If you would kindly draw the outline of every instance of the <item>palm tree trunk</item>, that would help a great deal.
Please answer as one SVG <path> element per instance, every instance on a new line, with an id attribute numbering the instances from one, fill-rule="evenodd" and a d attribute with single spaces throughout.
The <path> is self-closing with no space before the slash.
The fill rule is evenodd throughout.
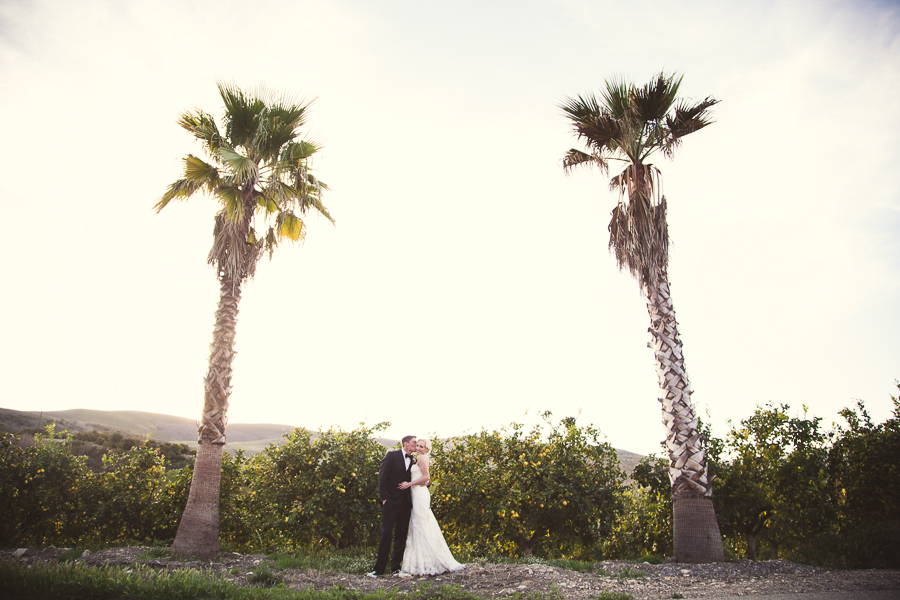
<path id="1" fill-rule="evenodd" d="M 203 558 L 211 558 L 219 552 L 218 540 L 219 526 L 219 495 L 223 449 L 221 444 L 201 443 L 198 447 L 187 505 L 182 515 L 172 549 L 179 555 Z"/>
<path id="2" fill-rule="evenodd" d="M 651 347 L 655 355 L 659 385 L 659 400 L 662 406 L 663 421 L 667 431 L 666 444 L 670 460 L 669 474 L 672 485 L 673 503 L 673 542 L 677 562 L 700 563 L 724 561 L 722 541 L 712 501 L 712 487 L 708 477 L 707 463 L 696 415 L 690 397 L 692 391 L 684 364 L 683 352 L 665 270 L 661 270 L 654 285 L 647 285 L 644 289 L 651 321 Z"/>
<path id="3" fill-rule="evenodd" d="M 235 354 L 234 345 L 239 304 L 241 296 L 241 281 L 224 275 L 220 280 L 220 299 L 217 311 L 207 375 L 205 380 L 204 407 L 198 433 L 199 443 L 187 504 L 181 519 L 172 549 L 181 554 L 207 558 L 219 553 L 219 494 L 223 448 L 226 441 L 225 430 L 227 420 L 226 416 L 231 389 L 232 367 Z"/>

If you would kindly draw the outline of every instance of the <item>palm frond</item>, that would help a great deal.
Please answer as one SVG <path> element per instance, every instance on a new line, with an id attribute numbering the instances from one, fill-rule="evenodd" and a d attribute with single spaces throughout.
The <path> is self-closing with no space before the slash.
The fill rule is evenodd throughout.
<path id="1" fill-rule="evenodd" d="M 575 124 L 585 119 L 602 113 L 603 109 L 597 99 L 593 95 L 583 96 L 579 96 L 576 98 L 566 98 L 560 106 L 567 117 Z"/>
<path id="2" fill-rule="evenodd" d="M 299 194 L 295 187 L 282 181 L 276 177 L 271 177 L 268 181 L 265 191 L 265 196 L 278 207 L 279 211 L 285 203 L 293 203 Z M 272 213 L 273 211 L 267 209 L 267 212 Z"/>
<path id="3" fill-rule="evenodd" d="M 236 147 L 250 147 L 255 136 L 259 129 L 259 117 L 265 106 L 264 101 L 245 93 L 232 83 L 216 82 L 225 107 L 226 138 Z"/>
<path id="4" fill-rule="evenodd" d="M 203 187 L 195 181 L 184 179 L 180 179 L 170 184 L 162 196 L 157 201 L 154 207 L 157 213 L 167 206 L 169 202 L 175 199 L 187 199 Z"/>
<path id="5" fill-rule="evenodd" d="M 185 178 L 203 185 L 208 192 L 214 192 L 220 183 L 218 168 L 217 169 L 196 156 L 189 155 L 184 158 L 185 165 L 184 172 Z"/>
<path id="6" fill-rule="evenodd" d="M 287 238 L 294 242 L 304 239 L 306 230 L 303 220 L 289 211 L 286 211 L 279 214 L 276 220 L 277 235 L 281 238 Z"/>
<path id="7" fill-rule="evenodd" d="M 666 122 L 668 133 L 664 148 L 667 155 L 671 155 L 680 144 L 683 137 L 699 130 L 713 123 L 709 109 L 720 101 L 710 96 L 697 104 L 691 105 L 684 101 L 679 102 L 674 112 L 674 116 L 667 117 Z"/>
<path id="8" fill-rule="evenodd" d="M 327 209 L 322 203 L 320 199 L 320 195 L 310 196 L 310 204 L 321 214 L 326 218 L 333 224 L 335 224 L 335 220 L 330 214 Z M 324 187 L 324 184 L 321 185 Z"/>
<path id="9" fill-rule="evenodd" d="M 613 254 L 620 269 L 626 269 L 637 279 L 642 287 L 658 280 L 659 275 L 667 269 L 668 261 L 668 233 L 666 217 L 666 205 L 664 197 L 655 207 L 644 191 L 635 191 L 626 202 L 622 199 L 613 210 L 608 228 L 610 233 L 609 248 Z"/>
<path id="10" fill-rule="evenodd" d="M 302 140 L 297 142 L 291 142 L 284 145 L 281 152 L 280 161 L 289 164 L 294 164 L 308 159 L 321 149 L 317 144 L 309 141 Z"/>
<path id="11" fill-rule="evenodd" d="M 251 229 L 249 234 L 241 234 L 240 224 L 236 222 L 227 215 L 224 209 L 215 216 L 213 235 L 213 244 L 207 259 L 208 264 L 214 266 L 219 274 L 238 281 L 252 278 L 261 255 L 262 243 L 255 240 L 255 232 Z"/>
<path id="12" fill-rule="evenodd" d="M 264 242 L 264 247 L 269 255 L 270 261 L 273 256 L 274 252 L 278 245 L 278 238 L 275 233 L 274 228 L 270 226 L 267 231 Z"/>
<path id="13" fill-rule="evenodd" d="M 257 206 L 263 210 L 267 214 L 273 214 L 281 210 L 281 206 L 279 204 L 274 198 L 268 195 L 261 193 L 257 195 Z"/>
<path id="14" fill-rule="evenodd" d="M 631 108 L 630 99 L 634 86 L 626 81 L 621 77 L 614 77 L 606 82 L 605 89 L 601 92 L 604 102 L 603 107 L 613 118 L 620 119 L 626 119 Z"/>
<path id="15" fill-rule="evenodd" d="M 234 222 L 240 221 L 244 213 L 242 197 L 238 188 L 231 186 L 217 188 L 216 195 L 220 201 L 224 212 L 228 219 Z"/>
<path id="16" fill-rule="evenodd" d="M 638 190 L 645 190 L 652 204 L 656 205 L 660 202 L 661 190 L 660 181 L 662 172 L 652 164 L 639 163 L 629 165 L 618 175 L 612 178 L 610 182 L 610 191 L 618 191 L 621 195 L 629 197 Z"/>
<path id="17" fill-rule="evenodd" d="M 650 123 L 663 120 L 675 102 L 682 78 L 661 73 L 656 76 L 655 80 L 639 88 L 633 88 L 630 98 L 631 109 L 639 121 L 646 123 Z"/>
<path id="18" fill-rule="evenodd" d="M 596 166 L 604 173 L 608 171 L 608 163 L 603 157 L 597 154 L 589 154 L 574 148 L 569 150 L 563 158 L 563 165 L 564 171 L 567 175 L 575 168 L 579 166 Z"/>
<path id="19" fill-rule="evenodd" d="M 622 141 L 632 137 L 625 135 L 627 124 L 605 113 L 581 120 L 575 127 L 579 138 L 598 153 L 606 151 L 614 152 L 623 147 Z"/>
<path id="20" fill-rule="evenodd" d="M 259 168 L 256 162 L 250 158 L 242 155 L 230 148 L 223 147 L 218 149 L 218 154 L 224 165 L 226 165 L 241 183 L 247 182 L 254 185 L 259 178 Z"/>
<path id="21" fill-rule="evenodd" d="M 190 132 L 198 139 L 202 141 L 210 153 L 214 153 L 224 142 L 217 125 L 213 117 L 199 109 L 194 112 L 186 112 L 181 115 L 177 121 L 180 126 Z"/>

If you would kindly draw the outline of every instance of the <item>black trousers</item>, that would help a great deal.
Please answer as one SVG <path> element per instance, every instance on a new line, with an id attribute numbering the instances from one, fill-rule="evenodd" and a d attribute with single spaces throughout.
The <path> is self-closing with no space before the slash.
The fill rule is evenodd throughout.
<path id="1" fill-rule="evenodd" d="M 374 569 L 375 573 L 379 575 L 383 574 L 387 565 L 392 536 L 394 548 L 390 563 L 392 572 L 400 570 L 408 533 L 412 506 L 397 504 L 388 499 L 382 506 L 382 525 L 376 562 Z"/>

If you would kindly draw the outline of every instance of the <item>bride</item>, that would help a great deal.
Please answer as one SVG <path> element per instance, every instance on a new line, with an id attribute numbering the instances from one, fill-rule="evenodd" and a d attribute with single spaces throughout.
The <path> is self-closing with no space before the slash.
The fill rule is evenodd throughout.
<path id="1" fill-rule="evenodd" d="M 411 488 L 412 502 L 412 509 L 406 546 L 402 562 L 401 572 L 416 575 L 434 575 L 450 571 L 456 571 L 466 567 L 454 559 L 445 541 L 439 525 L 430 508 L 430 492 L 426 486 L 430 483 L 428 454 L 430 450 L 429 441 L 421 437 L 417 443 L 417 462 L 411 466 L 411 481 L 400 483 L 400 489 Z"/>

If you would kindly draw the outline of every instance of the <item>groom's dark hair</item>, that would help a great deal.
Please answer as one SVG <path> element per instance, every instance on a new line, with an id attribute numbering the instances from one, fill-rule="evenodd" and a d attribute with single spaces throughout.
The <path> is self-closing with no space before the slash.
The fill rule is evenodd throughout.
<path id="1" fill-rule="evenodd" d="M 418 436 L 411 435 L 410 435 L 403 437 L 401 441 L 403 445 L 407 443 L 411 440 L 417 437 Z"/>

